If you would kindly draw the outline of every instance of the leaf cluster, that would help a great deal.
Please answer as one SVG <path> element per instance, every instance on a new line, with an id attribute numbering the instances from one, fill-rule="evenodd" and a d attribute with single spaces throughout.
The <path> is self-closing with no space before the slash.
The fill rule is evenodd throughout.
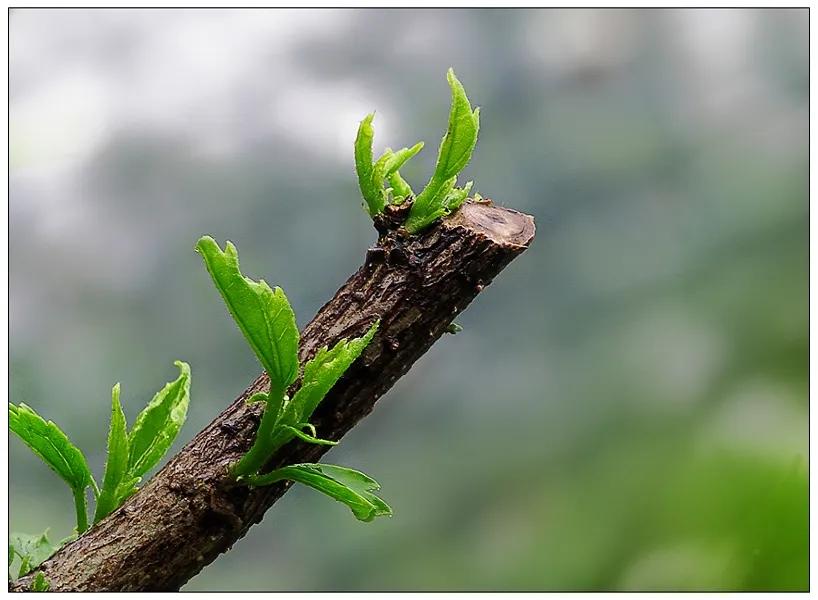
<path id="1" fill-rule="evenodd" d="M 120 394 L 120 384 L 115 385 L 112 391 L 112 412 L 108 440 L 108 451 L 103 484 L 98 497 L 94 520 L 95 524 L 106 516 L 137 491 L 137 486 L 143 475 L 159 462 L 169 449 L 185 421 L 189 404 L 191 375 L 189 364 L 176 360 L 175 365 L 180 371 L 179 377 L 165 385 L 153 398 L 138 416 L 129 433 L 125 417 L 119 398 Z"/>
<path id="2" fill-rule="evenodd" d="M 68 485 L 73 495 L 77 519 L 76 533 L 80 534 L 88 528 L 86 489 L 91 488 L 96 502 L 93 523 L 98 522 L 113 511 L 135 492 L 143 475 L 160 461 L 174 441 L 186 418 L 189 402 L 190 368 L 187 363 L 175 361 L 181 375 L 164 386 L 140 413 L 129 432 L 120 400 L 120 386 L 118 382 L 112 389 L 112 404 L 105 471 L 101 488 L 96 482 L 83 453 L 55 423 L 47 421 L 26 404 L 9 404 L 9 428 Z M 45 533 L 39 536 L 16 534 L 10 538 L 10 565 L 14 555 L 21 559 L 20 575 L 37 566 L 68 540 L 64 540 L 58 545 L 50 544 Z"/>
<path id="3" fill-rule="evenodd" d="M 378 327 L 377 321 L 361 338 L 343 339 L 332 348 L 322 347 L 312 359 L 301 365 L 298 357 L 299 335 L 293 310 L 280 287 L 272 288 L 263 280 L 255 281 L 241 274 L 236 247 L 228 240 L 223 251 L 212 237 L 206 236 L 200 239 L 196 246 L 215 285 L 234 320 L 269 377 L 269 390 L 250 397 L 249 402 L 262 402 L 265 408 L 251 449 L 232 468 L 233 476 L 255 486 L 266 485 L 285 479 L 301 482 L 347 504 L 358 519 L 365 520 L 391 513 L 387 505 L 371 493 L 378 485 L 362 473 L 340 467 L 312 464 L 291 465 L 262 475 L 261 470 L 277 450 L 295 438 L 314 444 L 334 446 L 337 442 L 319 438 L 314 427 L 309 421 L 314 411 L 330 390 L 371 341 Z M 298 377 L 301 372 L 301 384 L 291 399 L 286 393 Z"/>
<path id="4" fill-rule="evenodd" d="M 285 479 L 300 482 L 346 504 L 358 519 L 366 521 L 392 512 L 388 505 L 373 493 L 380 488 L 374 480 L 357 470 L 325 464 L 293 464 L 262 474 L 263 467 L 280 447 L 297 438 L 311 444 L 334 445 L 338 442 L 319 438 L 310 419 L 322 400 L 373 339 L 380 322 L 375 322 L 363 337 L 341 340 L 333 348 L 323 347 L 304 365 L 298 359 L 299 333 L 292 308 L 280 287 L 272 288 L 263 280 L 254 281 L 241 274 L 236 247 L 228 241 L 223 251 L 210 236 L 200 238 L 196 247 L 231 315 L 269 377 L 269 390 L 254 395 L 249 401 L 264 403 L 264 411 L 251 449 L 231 468 L 234 477 L 253 486 L 269 485 Z M 180 375 L 162 388 L 139 414 L 130 431 L 120 399 L 120 384 L 113 387 L 105 469 L 101 488 L 96 482 L 83 453 L 55 423 L 46 420 L 25 404 L 9 404 L 9 428 L 66 483 L 72 492 L 77 516 L 76 536 L 88 528 L 87 491 L 90 487 L 96 501 L 93 522 L 98 523 L 136 492 L 143 475 L 159 462 L 175 440 L 187 416 L 191 376 L 189 364 L 176 360 Z M 448 127 L 440 145 L 434 173 L 418 196 L 400 174 L 400 169 L 424 147 L 423 141 L 395 151 L 388 147 L 377 160 L 373 160 L 374 112 L 362 119 L 355 141 L 355 164 L 365 208 L 373 218 L 389 207 L 413 198 L 404 227 L 413 234 L 460 207 L 472 189 L 471 181 L 457 188 L 457 177 L 473 155 L 479 128 L 479 109 L 472 109 L 462 85 L 450 68 L 447 77 L 452 96 Z M 44 533 L 38 536 L 14 535 L 9 540 L 9 568 L 19 558 L 19 575 L 36 567 L 68 540 L 54 546 Z M 32 591 L 45 591 L 50 587 L 41 572 L 32 584 Z M 300 374 L 301 384 L 291 399 L 287 393 Z M 460 329 L 453 323 L 451 333 Z"/>
<path id="5" fill-rule="evenodd" d="M 458 176 L 470 159 L 476 144 L 479 128 L 479 107 L 473 110 L 462 85 L 450 67 L 447 73 L 447 79 L 453 95 L 447 130 L 441 143 L 434 173 L 425 187 L 414 199 L 404 226 L 411 233 L 416 233 L 440 218 L 459 208 L 471 191 L 473 182 L 469 181 L 462 187 L 456 186 Z M 399 169 L 423 148 L 423 142 L 419 142 L 410 148 L 404 148 L 396 152 L 388 148 L 377 160 L 373 162 L 374 129 L 372 125 L 374 113 L 368 115 L 361 121 L 355 143 L 355 161 L 360 189 L 370 216 L 374 217 L 383 212 L 387 205 L 398 205 L 414 194 L 411 187 L 400 175 Z"/>

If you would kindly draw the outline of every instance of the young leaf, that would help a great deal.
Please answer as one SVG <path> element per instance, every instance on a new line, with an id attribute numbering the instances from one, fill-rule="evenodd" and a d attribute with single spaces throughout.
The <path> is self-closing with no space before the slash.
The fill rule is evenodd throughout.
<path id="1" fill-rule="evenodd" d="M 377 482 L 359 471 L 333 465 L 304 463 L 293 465 L 277 469 L 267 474 L 251 478 L 250 483 L 256 486 L 264 486 L 283 480 L 292 480 L 309 486 L 347 505 L 359 520 L 368 522 L 379 516 L 392 516 L 391 508 L 372 492 L 379 490 Z"/>
<path id="2" fill-rule="evenodd" d="M 385 176 L 388 177 L 396 172 L 410 159 L 420 152 L 424 146 L 424 142 L 421 141 L 410 148 L 403 148 L 397 152 L 393 152 L 386 163 L 385 170 Z"/>
<path id="3" fill-rule="evenodd" d="M 373 184 L 380 186 L 383 186 L 383 180 L 387 174 L 387 169 L 390 162 L 394 159 L 395 155 L 394 151 L 390 148 L 386 148 L 384 152 L 373 165 Z"/>
<path id="4" fill-rule="evenodd" d="M 373 165 L 373 148 L 374 130 L 372 126 L 373 114 L 369 114 L 361 121 L 355 143 L 355 160 L 360 190 L 365 201 L 369 214 L 373 217 L 382 212 L 386 204 L 389 193 L 393 189 L 384 189 L 384 182 L 388 180 L 395 190 L 394 204 L 399 204 L 411 193 L 411 189 L 398 173 L 400 168 L 423 148 L 423 142 L 419 142 L 410 148 L 403 148 L 394 153 L 389 147 Z"/>
<path id="5" fill-rule="evenodd" d="M 321 348 L 313 358 L 305 364 L 301 386 L 292 399 L 284 408 L 283 423 L 292 426 L 303 422 L 307 422 L 318 405 L 343 374 L 358 357 L 371 341 L 379 325 L 377 320 L 370 328 L 364 336 L 350 340 L 341 340 L 330 350 L 325 347 Z"/>
<path id="6" fill-rule="evenodd" d="M 175 380 L 168 383 L 157 393 L 146 407 L 138 416 L 128 437 L 129 452 L 128 473 L 131 478 L 140 477 L 159 461 L 172 444 L 185 420 L 189 403 L 190 377 L 190 366 L 180 360 L 173 363 L 180 369 L 180 376 Z"/>
<path id="7" fill-rule="evenodd" d="M 227 241 L 224 253 L 212 237 L 206 236 L 199 240 L 195 249 L 202 255 L 206 266 L 228 309 L 270 378 L 270 398 L 281 398 L 289 385 L 295 380 L 298 370 L 298 360 L 297 356 L 299 335 L 293 311 L 283 291 L 277 287 L 273 291 L 263 279 L 257 282 L 241 275 L 236 247 Z"/>
<path id="8" fill-rule="evenodd" d="M 402 203 L 406 198 L 414 194 L 411 187 L 400 175 L 399 170 L 405 163 L 419 152 L 424 146 L 424 142 L 419 142 L 410 148 L 404 148 L 392 154 L 386 164 L 385 171 L 385 175 L 391 187 L 392 195 L 391 204 L 398 205 Z"/>
<path id="9" fill-rule="evenodd" d="M 455 188 L 449 193 L 447 195 L 444 201 L 444 207 L 451 212 L 460 207 L 467 197 L 473 186 L 473 181 L 469 181 L 463 188 Z"/>
<path id="10" fill-rule="evenodd" d="M 463 87 L 451 68 L 447 71 L 447 79 L 452 91 L 452 101 L 447 132 L 442 140 L 434 175 L 443 180 L 455 176 L 463 169 L 470 159 L 477 140 L 479 125 L 479 108 L 473 112 Z"/>
<path id="11" fill-rule="evenodd" d="M 416 198 L 405 225 L 406 229 L 411 233 L 415 233 L 429 225 L 438 218 L 447 214 L 453 209 L 446 204 L 447 195 L 456 181 L 456 177 L 469 161 L 476 144 L 479 127 L 479 109 L 472 110 L 464 89 L 452 70 L 448 70 L 447 77 L 452 93 L 452 102 L 447 131 L 441 143 L 434 174 L 427 185 Z M 443 191 L 448 186 L 448 191 Z"/>
<path id="12" fill-rule="evenodd" d="M 369 113 L 360 123 L 355 142 L 355 161 L 360 190 L 366 203 L 369 214 L 373 217 L 383 211 L 385 204 L 385 200 L 382 188 L 383 173 L 380 177 L 380 182 L 377 181 L 373 163 L 373 152 L 374 130 L 372 123 L 375 113 Z"/>
<path id="13" fill-rule="evenodd" d="M 35 576 L 32 582 L 30 587 L 30 591 L 35 592 L 48 592 L 50 588 L 50 584 L 42 572 L 38 572 Z"/>
<path id="14" fill-rule="evenodd" d="M 14 555 L 20 557 L 21 561 L 17 577 L 21 576 L 36 568 L 58 550 L 61 546 L 50 542 L 47 536 L 48 529 L 41 534 L 35 535 L 16 533 L 12 533 L 9 538 L 9 567 L 12 564 Z"/>
<path id="15" fill-rule="evenodd" d="M 393 197 L 392 204 L 399 205 L 408 197 L 414 194 L 414 193 L 411 187 L 401 176 L 396 169 L 389 177 L 389 183 L 393 190 Z"/>
<path id="16" fill-rule="evenodd" d="M 253 475 L 259 471 L 275 451 L 295 437 L 300 437 L 312 443 L 326 443 L 326 441 L 299 432 L 299 425 L 306 423 L 314 410 L 329 390 L 369 343 L 374 335 L 378 325 L 377 321 L 364 336 L 350 341 L 342 340 L 330 352 L 325 348 L 320 349 L 315 357 L 305 365 L 301 387 L 290 401 L 285 405 L 280 401 L 274 404 L 268 401 L 252 447 L 233 467 L 233 476 L 238 477 Z"/>
<path id="17" fill-rule="evenodd" d="M 28 406 L 22 403 L 18 406 L 9 403 L 9 428 L 37 455 L 66 482 L 75 494 L 84 490 L 91 482 L 92 476 L 84 455 L 52 421 L 46 421 Z"/>
<path id="18" fill-rule="evenodd" d="M 379 207 L 377 213 L 369 213 L 373 217 L 378 213 L 382 212 L 385 206 L 388 195 L 391 190 L 384 189 L 384 184 L 387 174 L 387 167 L 389 163 L 394 157 L 394 152 L 388 147 L 374 164 L 371 177 L 371 187 L 378 195 L 377 206 Z"/>
<path id="19" fill-rule="evenodd" d="M 417 217 L 417 220 L 410 223 L 412 216 L 412 210 L 410 210 L 410 216 L 405 225 L 410 232 L 414 233 L 424 228 L 440 218 L 448 215 L 451 211 L 448 205 L 447 200 L 454 192 L 456 180 L 456 176 L 443 182 L 436 190 L 435 195 L 428 200 L 428 211 Z"/>
<path id="20" fill-rule="evenodd" d="M 120 403 L 120 385 L 117 383 L 112 390 L 112 404 L 111 423 L 109 428 L 107 457 L 102 487 L 97 500 L 94 522 L 98 522 L 113 511 L 119 504 L 122 497 L 131 493 L 135 486 L 136 481 L 128 475 L 130 449 L 125 415 Z"/>

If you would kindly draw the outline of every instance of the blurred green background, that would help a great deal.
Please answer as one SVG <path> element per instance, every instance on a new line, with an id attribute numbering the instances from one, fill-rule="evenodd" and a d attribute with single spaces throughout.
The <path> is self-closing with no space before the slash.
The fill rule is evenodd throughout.
<path id="1" fill-rule="evenodd" d="M 418 188 L 430 173 L 449 111 L 445 69 L 452 65 L 483 116 L 480 142 L 462 180 L 474 179 L 480 194 L 536 216 L 539 234 L 530 250 L 508 267 L 459 319 L 465 331 L 442 339 L 328 458 L 360 468 L 378 478 L 395 517 L 361 525 L 343 507 L 305 488 L 295 488 L 238 544 L 183 588 L 187 590 L 802 590 L 808 588 L 807 435 L 808 278 L 808 12 L 804 10 L 14 10 L 11 15 L 10 395 L 59 423 L 86 452 L 97 475 L 102 472 L 111 385 L 120 380 L 129 421 L 175 371 L 171 361 L 182 358 L 193 366 L 192 405 L 176 450 L 217 414 L 261 370 L 215 293 L 193 245 L 204 232 L 237 242 L 245 272 L 285 288 L 303 325 L 359 265 L 376 234 L 362 210 L 353 169 L 352 144 L 359 119 L 375 109 L 376 152 L 425 140 L 428 147 L 403 174 Z M 74 514 L 68 489 L 17 441 L 10 441 L 11 529 L 33 533 L 50 526 L 56 538 L 71 532 Z"/>

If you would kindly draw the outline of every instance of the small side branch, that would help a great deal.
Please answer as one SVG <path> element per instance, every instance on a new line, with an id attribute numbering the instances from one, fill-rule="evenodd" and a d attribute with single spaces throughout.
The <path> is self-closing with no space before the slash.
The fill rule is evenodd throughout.
<path id="1" fill-rule="evenodd" d="M 377 318 L 382 322 L 372 343 L 333 388 L 314 415 L 313 422 L 322 436 L 336 441 L 372 410 L 376 401 L 446 332 L 453 320 L 507 264 L 526 249 L 535 235 L 532 217 L 484 202 L 470 202 L 445 220 L 412 237 L 393 225 L 403 220 L 385 213 L 377 224 L 381 233 L 377 245 L 368 252 L 365 263 L 318 313 L 302 332 L 299 356 L 303 363 L 325 345 L 331 346 L 344 337 L 362 336 Z M 40 566 L 53 591 L 129 591 L 176 590 L 244 536 L 291 484 L 286 481 L 258 489 L 235 484 L 228 470 L 252 445 L 262 407 L 245 401 L 268 386 L 267 376 L 261 376 L 189 443 L 135 495 L 122 506 Z M 280 449 L 267 466 L 267 470 L 301 462 L 316 462 L 328 448 L 296 440 Z M 9 585 L 14 592 L 30 589 L 33 573 Z"/>

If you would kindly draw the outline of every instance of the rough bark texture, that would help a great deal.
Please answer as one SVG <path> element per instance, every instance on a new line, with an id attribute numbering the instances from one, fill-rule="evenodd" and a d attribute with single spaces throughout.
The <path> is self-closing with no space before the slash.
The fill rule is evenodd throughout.
<path id="1" fill-rule="evenodd" d="M 396 227 L 402 216 L 397 209 L 376 221 L 380 234 L 377 245 L 368 251 L 365 263 L 337 292 L 301 333 L 300 360 L 307 361 L 324 345 L 332 345 L 340 339 L 362 335 L 375 319 L 381 318 L 381 326 L 369 347 L 329 393 L 312 418 L 321 437 L 337 440 L 372 410 L 374 404 L 447 329 L 452 321 L 509 262 L 526 249 L 535 234 L 532 217 L 483 202 L 469 202 L 449 218 L 413 237 Z M 262 407 L 244 401 L 269 383 L 263 374 L 187 445 L 131 499 L 80 538 L 60 550 L 40 567 L 54 591 L 105 591 L 176 590 L 239 540 L 289 487 L 289 482 L 254 489 L 234 484 L 227 469 L 250 448 Z M 316 462 L 327 448 L 295 441 L 281 449 L 267 467 L 300 462 Z M 32 574 L 11 585 L 14 590 L 28 589 Z"/>

